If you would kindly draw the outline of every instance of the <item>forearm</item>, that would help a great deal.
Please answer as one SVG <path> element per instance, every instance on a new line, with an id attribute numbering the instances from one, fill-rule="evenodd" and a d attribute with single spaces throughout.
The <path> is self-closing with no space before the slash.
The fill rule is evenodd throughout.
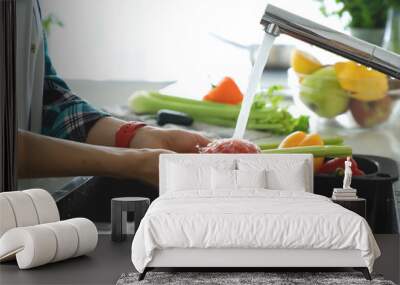
<path id="1" fill-rule="evenodd" d="M 122 162 L 123 151 L 116 148 L 103 147 L 48 137 L 27 132 L 19 131 L 18 136 L 18 177 L 52 177 L 86 175 L 119 176 Z M 135 161 L 130 162 L 135 164 Z"/>
<path id="2" fill-rule="evenodd" d="M 209 139 L 203 136 L 198 133 L 184 130 L 174 129 L 165 129 L 149 126 L 145 126 L 136 130 L 135 134 L 129 145 L 130 149 L 141 149 L 145 148 L 156 149 L 164 149 L 176 152 L 181 152 L 185 153 L 190 152 L 198 152 L 198 146 L 206 146 L 210 141 Z M 125 121 L 110 117 L 99 119 L 91 129 L 88 135 L 86 142 L 92 144 L 111 146 L 115 146 L 115 136 L 120 127 L 126 123 Z"/>
<path id="3" fill-rule="evenodd" d="M 107 146 L 115 146 L 115 135 L 118 130 L 122 125 L 127 122 L 113 117 L 106 117 L 97 121 L 95 125 L 90 129 L 86 142 L 90 144 L 100 145 Z"/>

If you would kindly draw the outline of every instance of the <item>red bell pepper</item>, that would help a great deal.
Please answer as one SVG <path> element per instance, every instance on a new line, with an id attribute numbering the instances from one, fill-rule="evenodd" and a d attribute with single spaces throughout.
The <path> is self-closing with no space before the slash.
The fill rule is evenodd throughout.
<path id="1" fill-rule="evenodd" d="M 346 158 L 335 158 L 330 160 L 329 160 L 322 165 L 318 171 L 318 173 L 323 173 L 328 174 L 335 173 L 338 169 L 342 169 L 346 168 L 344 163 L 346 160 Z M 358 168 L 358 164 L 355 160 L 351 158 L 352 165 L 351 169 L 354 176 L 358 176 L 365 175 L 365 174 L 362 170 Z"/>

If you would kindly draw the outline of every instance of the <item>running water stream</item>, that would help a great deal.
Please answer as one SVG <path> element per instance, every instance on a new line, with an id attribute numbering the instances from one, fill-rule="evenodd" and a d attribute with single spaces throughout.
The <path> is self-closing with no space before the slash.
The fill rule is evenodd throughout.
<path id="1" fill-rule="evenodd" d="M 262 43 L 259 49 L 258 54 L 250 75 L 249 81 L 245 95 L 242 103 L 241 108 L 236 124 L 235 130 L 233 136 L 234 139 L 243 139 L 247 124 L 250 113 L 251 108 L 258 84 L 260 80 L 265 66 L 275 39 L 275 36 L 265 33 Z"/>

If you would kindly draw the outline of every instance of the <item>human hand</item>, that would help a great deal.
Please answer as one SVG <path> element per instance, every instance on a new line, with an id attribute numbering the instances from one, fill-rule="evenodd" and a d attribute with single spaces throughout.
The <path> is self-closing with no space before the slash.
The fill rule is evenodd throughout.
<path id="1" fill-rule="evenodd" d="M 165 129 L 157 128 L 149 126 L 144 127 L 139 129 L 130 144 L 130 147 L 138 149 L 143 148 L 160 149 L 164 149 L 171 150 L 175 152 L 185 153 L 189 153 L 198 152 L 198 147 L 203 147 L 207 145 L 211 140 L 196 132 L 178 129 Z"/>
<path id="2" fill-rule="evenodd" d="M 130 149 L 126 149 L 122 151 L 122 160 L 119 161 L 122 162 L 118 168 L 119 175 L 120 177 L 137 179 L 151 184 L 157 186 L 159 181 L 159 158 L 160 154 L 175 153 L 169 150 L 161 149 L 140 149 L 136 150 Z"/>

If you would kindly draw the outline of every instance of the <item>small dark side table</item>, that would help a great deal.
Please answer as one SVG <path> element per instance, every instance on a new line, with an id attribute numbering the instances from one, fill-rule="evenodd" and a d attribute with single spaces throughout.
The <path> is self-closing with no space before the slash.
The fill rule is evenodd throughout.
<path id="1" fill-rule="evenodd" d="M 343 207 L 356 213 L 364 218 L 366 218 L 366 199 L 362 198 L 356 198 L 352 199 L 330 199 L 335 203 L 340 205 Z"/>
<path id="2" fill-rule="evenodd" d="M 111 222 L 112 232 L 111 236 L 113 241 L 122 241 L 126 239 L 127 231 L 127 216 L 129 212 L 134 213 L 134 232 L 136 232 L 139 226 L 140 222 L 144 216 L 150 204 L 150 199 L 142 197 L 119 197 L 111 199 Z"/>

